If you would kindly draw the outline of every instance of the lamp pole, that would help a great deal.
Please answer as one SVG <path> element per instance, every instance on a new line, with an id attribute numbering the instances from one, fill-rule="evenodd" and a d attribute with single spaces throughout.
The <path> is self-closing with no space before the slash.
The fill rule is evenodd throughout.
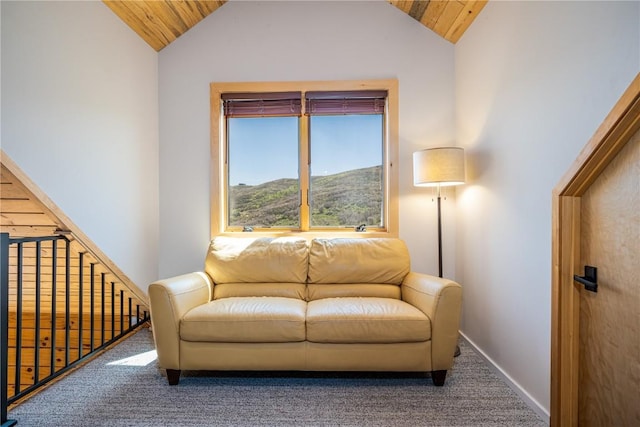
<path id="1" fill-rule="evenodd" d="M 437 204 L 438 236 L 438 265 L 439 277 L 443 279 L 442 250 L 442 236 L 441 213 L 441 186 L 439 183 L 437 186 Z"/>

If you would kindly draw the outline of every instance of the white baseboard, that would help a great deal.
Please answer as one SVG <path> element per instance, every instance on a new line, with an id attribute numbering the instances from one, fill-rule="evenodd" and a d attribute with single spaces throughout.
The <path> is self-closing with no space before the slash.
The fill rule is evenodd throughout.
<path id="1" fill-rule="evenodd" d="M 465 334 L 460 331 L 460 335 L 465 342 L 481 357 L 485 360 L 491 370 L 503 380 L 534 412 L 549 424 L 550 420 L 550 413 L 536 400 L 504 371 L 470 339 Z"/>

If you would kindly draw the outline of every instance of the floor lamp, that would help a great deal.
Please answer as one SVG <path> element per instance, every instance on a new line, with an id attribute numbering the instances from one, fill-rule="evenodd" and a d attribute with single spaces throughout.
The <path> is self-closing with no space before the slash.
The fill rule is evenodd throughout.
<path id="1" fill-rule="evenodd" d="M 438 255 L 439 277 L 443 277 L 442 256 L 442 236 L 441 203 L 441 187 L 464 184 L 465 180 L 465 173 L 464 152 L 463 148 L 453 147 L 444 147 L 421 150 L 413 153 L 413 166 L 414 186 L 437 187 L 437 193 L 438 237 Z"/>
<path id="2" fill-rule="evenodd" d="M 464 149 L 456 147 L 443 147 L 422 150 L 413 153 L 413 163 L 414 185 L 418 186 L 437 187 L 437 193 L 438 243 L 438 259 L 439 277 L 443 278 L 442 247 L 441 193 L 441 187 L 446 186 L 452 186 L 464 184 L 465 180 L 465 172 Z M 458 356 L 460 353 L 460 349 L 457 345 L 453 356 Z"/>

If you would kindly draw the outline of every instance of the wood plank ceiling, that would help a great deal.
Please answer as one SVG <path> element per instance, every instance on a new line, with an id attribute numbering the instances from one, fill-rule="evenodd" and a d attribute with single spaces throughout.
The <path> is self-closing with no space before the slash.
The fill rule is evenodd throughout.
<path id="1" fill-rule="evenodd" d="M 183 34 L 200 21 L 225 4 L 228 0 L 103 0 L 106 5 L 153 48 L 158 52 Z M 456 43 L 489 0 L 386 0 L 391 4 L 409 15 L 450 42 Z"/>

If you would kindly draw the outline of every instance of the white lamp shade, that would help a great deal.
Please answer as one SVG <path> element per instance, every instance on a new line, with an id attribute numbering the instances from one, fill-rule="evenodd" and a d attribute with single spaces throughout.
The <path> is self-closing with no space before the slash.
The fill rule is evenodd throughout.
<path id="1" fill-rule="evenodd" d="M 465 180 L 465 169 L 464 152 L 463 148 L 455 147 L 442 147 L 422 150 L 413 153 L 413 164 L 414 186 L 448 186 L 464 184 Z"/>

